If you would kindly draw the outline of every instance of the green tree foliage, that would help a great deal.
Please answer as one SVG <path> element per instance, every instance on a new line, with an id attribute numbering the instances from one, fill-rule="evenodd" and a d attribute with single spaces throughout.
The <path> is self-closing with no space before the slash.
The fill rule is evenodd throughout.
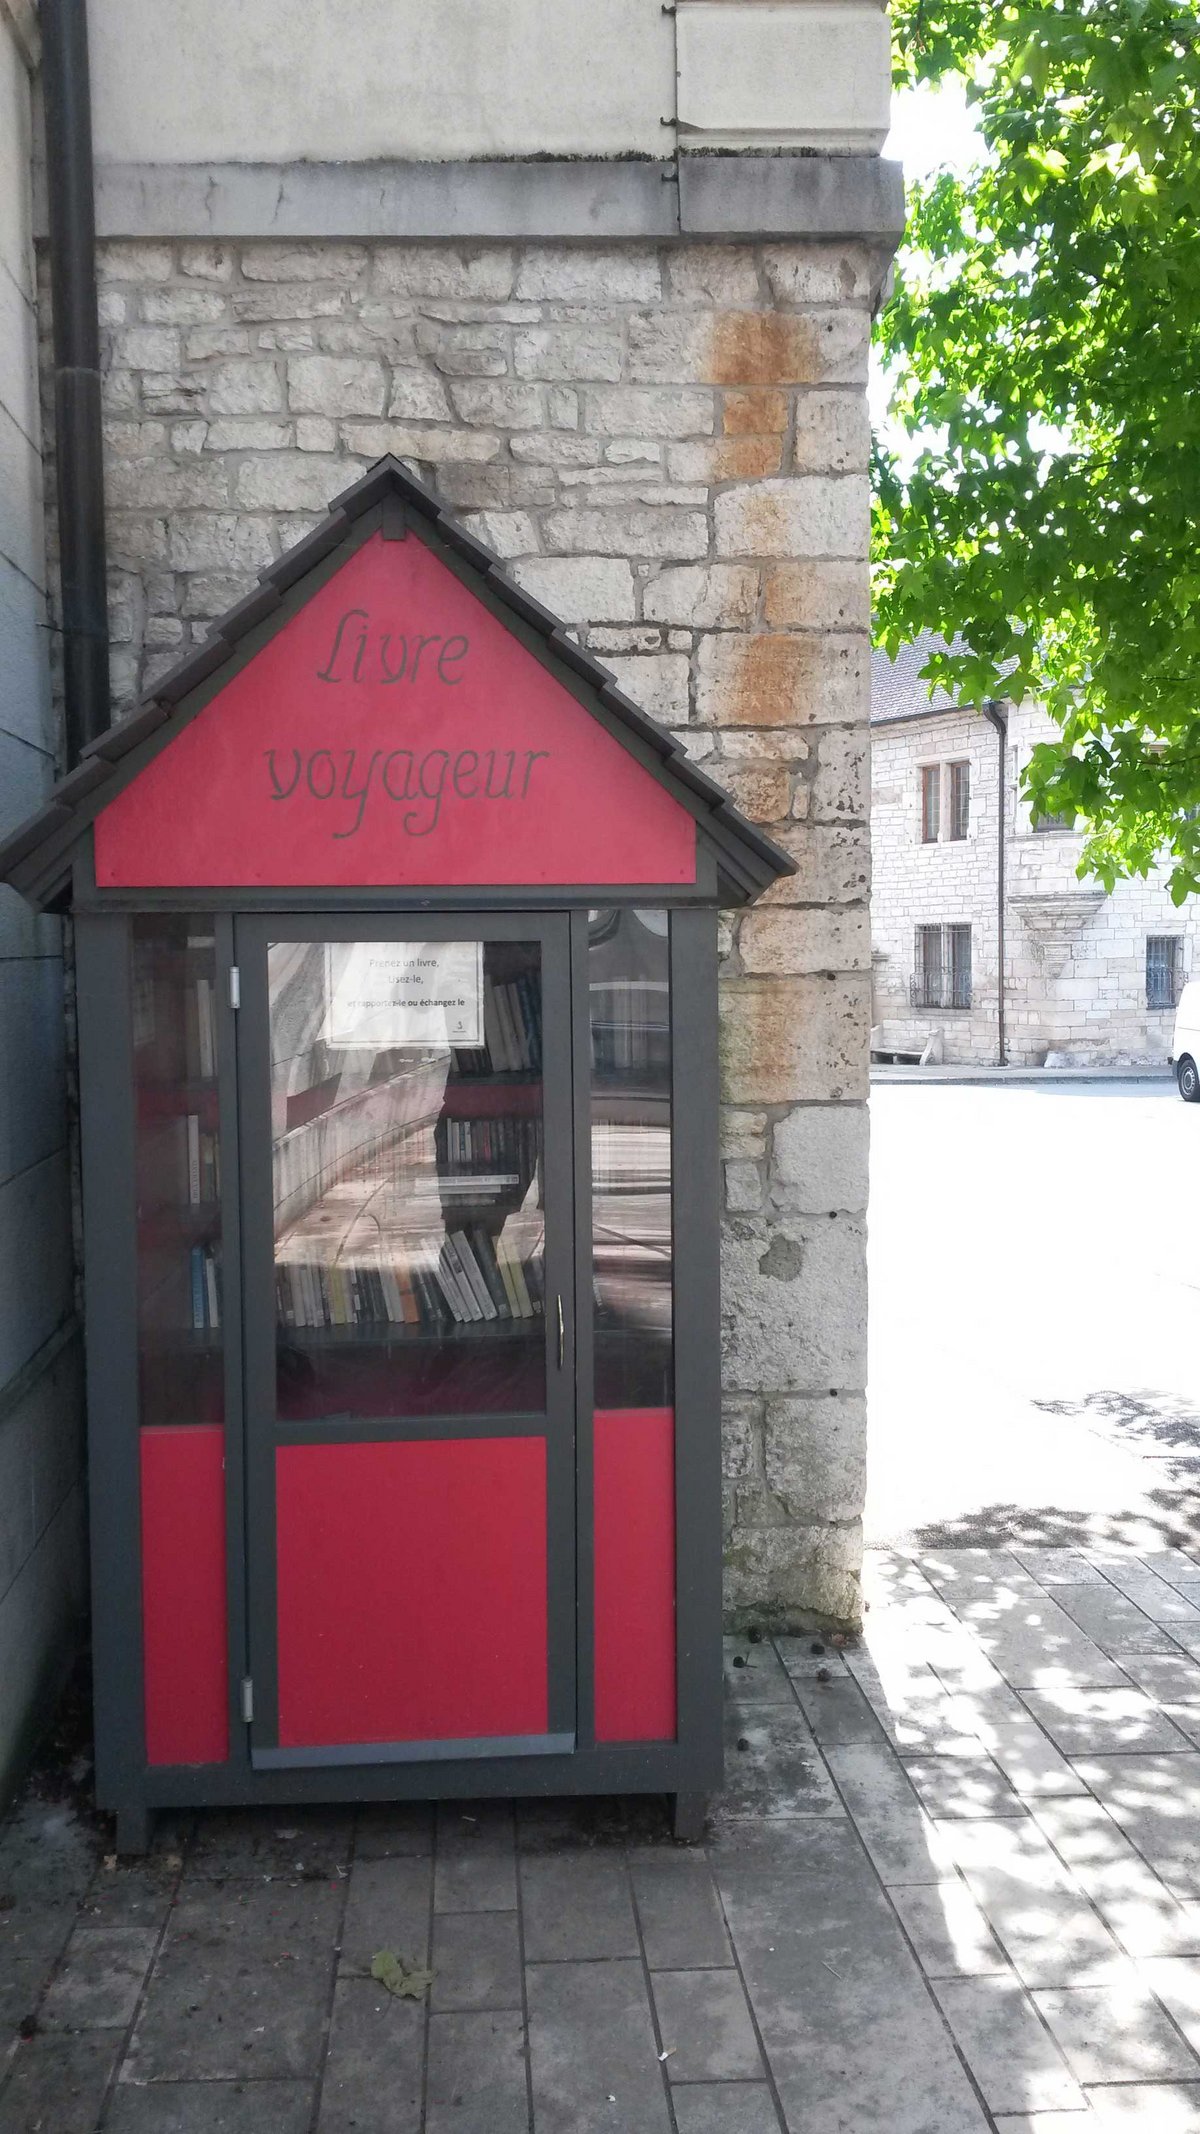
<path id="1" fill-rule="evenodd" d="M 907 456 L 876 452 L 877 634 L 890 650 L 930 628 L 970 648 L 938 656 L 928 669 L 963 704 L 1028 693 L 1045 701 L 1062 736 L 1036 750 L 1026 785 L 1038 814 L 1075 814 L 1090 832 L 1084 861 L 1110 888 L 1118 874 L 1143 873 L 1168 846 L 1175 901 L 1200 888 L 1200 312 L 1200 0 L 893 0 L 898 79 L 906 84 L 964 77 L 983 141 L 979 165 L 964 175 L 943 172 L 912 192 L 910 237 L 881 326 L 882 352 L 893 381 L 893 416 L 913 442 Z"/>

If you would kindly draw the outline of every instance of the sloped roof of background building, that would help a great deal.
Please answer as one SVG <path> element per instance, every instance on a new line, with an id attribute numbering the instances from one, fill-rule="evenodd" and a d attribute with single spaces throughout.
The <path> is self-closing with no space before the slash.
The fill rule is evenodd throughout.
<path id="1" fill-rule="evenodd" d="M 914 718 L 954 709 L 953 699 L 939 686 L 930 697 L 928 681 L 921 678 L 921 671 L 933 653 L 949 649 L 945 639 L 933 633 L 923 633 L 914 643 L 901 648 L 894 663 L 885 650 L 876 648 L 872 654 L 871 679 L 871 723 L 908 717 Z"/>

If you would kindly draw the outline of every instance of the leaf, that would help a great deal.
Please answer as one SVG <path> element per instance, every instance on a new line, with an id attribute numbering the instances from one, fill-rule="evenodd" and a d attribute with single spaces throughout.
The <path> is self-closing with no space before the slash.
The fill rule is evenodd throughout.
<path id="1" fill-rule="evenodd" d="M 415 1961 L 411 1964 L 391 1950 L 382 1950 L 373 1955 L 370 1967 L 371 1976 L 395 1997 L 423 1998 L 433 1981 L 435 1973 L 418 1965 Z"/>

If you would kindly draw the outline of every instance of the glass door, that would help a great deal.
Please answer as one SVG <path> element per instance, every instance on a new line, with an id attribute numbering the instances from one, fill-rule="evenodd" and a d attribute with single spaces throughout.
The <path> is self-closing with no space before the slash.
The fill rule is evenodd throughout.
<path id="1" fill-rule="evenodd" d="M 248 1567 L 254 1761 L 259 1767 L 565 1750 L 574 1743 L 574 1376 L 568 943 L 565 917 L 509 915 L 376 920 L 324 917 L 239 920 L 239 1069 L 244 1206 Z"/>

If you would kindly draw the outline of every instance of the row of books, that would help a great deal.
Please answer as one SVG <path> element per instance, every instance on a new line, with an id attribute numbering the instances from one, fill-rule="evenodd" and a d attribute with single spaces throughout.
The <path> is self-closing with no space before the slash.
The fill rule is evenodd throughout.
<path id="1" fill-rule="evenodd" d="M 190 1257 L 191 1322 L 195 1330 L 218 1329 L 221 1324 L 221 1264 L 219 1243 L 192 1247 Z"/>
<path id="2" fill-rule="evenodd" d="M 542 1257 L 539 1249 L 523 1260 L 501 1235 L 493 1239 L 481 1225 L 471 1225 L 447 1235 L 437 1251 L 429 1244 L 406 1260 L 354 1264 L 288 1261 L 277 1265 L 277 1309 L 283 1326 L 301 1328 L 403 1325 L 426 1331 L 445 1331 L 455 1324 L 532 1319 L 544 1310 Z"/>
<path id="3" fill-rule="evenodd" d="M 537 1168 L 541 1152 L 541 1123 L 539 1119 L 510 1116 L 454 1119 L 443 1116 L 437 1121 L 435 1133 L 436 1160 L 440 1171 L 453 1168 L 509 1171 L 529 1179 Z"/>
<path id="4" fill-rule="evenodd" d="M 220 1175 L 219 1142 L 217 1133 L 204 1127 L 198 1114 L 190 1113 L 182 1116 L 178 1123 L 182 1130 L 187 1183 L 187 1201 L 192 1206 L 215 1203 L 220 1198 Z"/>
<path id="5" fill-rule="evenodd" d="M 515 1072 L 541 1069 L 542 1059 L 541 1006 L 540 985 L 532 975 L 524 974 L 505 982 L 484 981 L 484 1048 L 454 1048 L 458 1074 L 473 1077 L 499 1072 Z"/>

